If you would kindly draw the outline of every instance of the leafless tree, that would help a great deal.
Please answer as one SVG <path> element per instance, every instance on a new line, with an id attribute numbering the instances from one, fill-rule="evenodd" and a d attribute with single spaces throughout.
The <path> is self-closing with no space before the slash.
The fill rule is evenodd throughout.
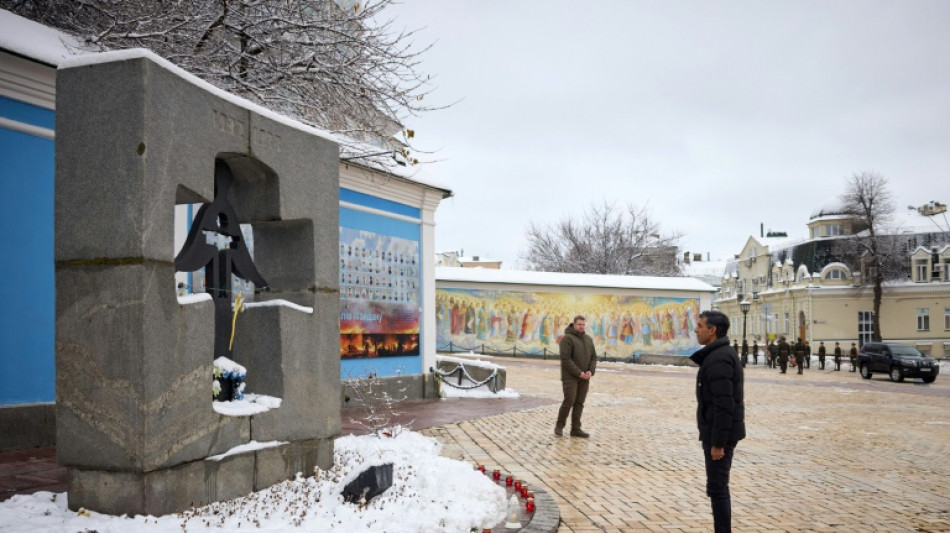
<path id="1" fill-rule="evenodd" d="M 853 175 L 847 182 L 845 191 L 840 198 L 842 205 L 848 213 L 860 219 L 866 227 L 867 236 L 854 239 L 854 243 L 860 248 L 861 255 L 867 257 L 868 275 L 860 277 L 864 285 L 870 284 L 873 288 L 872 340 L 881 342 L 880 311 L 883 291 L 882 287 L 889 263 L 888 257 L 896 254 L 886 253 L 888 248 L 881 236 L 882 231 L 888 224 L 895 209 L 893 198 L 888 188 L 888 183 L 885 177 L 875 172 L 862 172 Z"/>
<path id="2" fill-rule="evenodd" d="M 594 205 L 587 210 L 581 220 L 566 218 L 552 226 L 531 223 L 527 232 L 528 246 L 520 257 L 529 270 L 556 272 L 635 275 L 674 276 L 681 275 L 676 259 L 679 234 L 662 235 L 659 223 L 649 215 L 646 209 L 630 204 L 624 209 L 605 203 L 600 206 Z"/>
<path id="3" fill-rule="evenodd" d="M 395 0 L 127 0 L 0 0 L 0 7 L 77 36 L 91 46 L 106 50 L 144 47 L 221 88 L 308 123 L 341 134 L 354 141 L 349 149 L 369 158 L 369 152 L 384 152 L 380 162 L 391 161 L 392 148 L 411 161 L 407 148 L 415 132 L 401 127 L 403 119 L 438 108 L 429 104 L 425 97 L 431 93 L 430 77 L 420 71 L 420 56 L 429 46 L 417 47 L 414 42 L 415 32 L 400 31 L 383 12 Z M 401 143 L 393 142 L 401 130 Z M 365 142 L 378 145 L 370 150 Z"/>

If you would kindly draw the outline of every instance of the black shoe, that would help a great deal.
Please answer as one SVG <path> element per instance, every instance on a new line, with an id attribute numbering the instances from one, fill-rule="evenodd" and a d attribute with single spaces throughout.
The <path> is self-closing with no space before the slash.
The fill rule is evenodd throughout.
<path id="1" fill-rule="evenodd" d="M 556 424 L 554 431 L 554 435 L 558 437 L 564 436 L 563 435 L 563 426 L 557 426 Z"/>
<path id="2" fill-rule="evenodd" d="M 571 438 L 572 437 L 585 438 L 589 438 L 590 434 L 580 429 L 572 429 L 570 433 Z"/>

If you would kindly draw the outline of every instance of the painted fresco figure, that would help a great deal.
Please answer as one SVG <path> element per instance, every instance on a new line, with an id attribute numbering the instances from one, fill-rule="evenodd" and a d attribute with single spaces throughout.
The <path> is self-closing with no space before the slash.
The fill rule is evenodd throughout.
<path id="1" fill-rule="evenodd" d="M 230 189 L 234 179 L 230 167 L 223 161 L 217 160 L 215 164 L 214 187 L 215 196 L 212 202 L 201 204 L 182 249 L 175 259 L 176 271 L 192 272 L 205 267 L 206 291 L 212 295 L 215 309 L 214 359 L 223 356 L 231 358 L 232 354 L 229 348 L 232 326 L 232 274 L 254 284 L 259 290 L 266 290 L 268 285 L 255 266 L 243 238 L 238 217 L 228 199 Z M 211 232 L 231 238 L 227 248 L 220 250 L 215 246 L 204 242 L 204 232 Z"/>
<path id="2" fill-rule="evenodd" d="M 518 315 L 514 308 L 512 307 L 508 315 L 508 319 L 506 339 L 506 343 L 513 345 L 517 339 L 517 330 L 520 317 Z"/>
<path id="3" fill-rule="evenodd" d="M 525 342 L 529 342 L 532 340 L 531 335 L 531 329 L 534 318 L 534 315 L 529 307 L 525 313 L 522 319 L 521 330 L 519 338 Z"/>

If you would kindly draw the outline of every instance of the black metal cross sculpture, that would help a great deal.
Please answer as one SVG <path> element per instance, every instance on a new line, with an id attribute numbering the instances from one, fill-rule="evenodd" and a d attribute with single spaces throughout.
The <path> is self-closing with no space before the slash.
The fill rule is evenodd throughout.
<path id="1" fill-rule="evenodd" d="M 256 269 L 243 238 L 237 216 L 227 197 L 234 178 L 230 168 L 225 162 L 219 160 L 215 162 L 214 200 L 200 207 L 181 251 L 175 259 L 176 270 L 182 272 L 192 272 L 206 267 L 206 291 L 212 295 L 215 308 L 214 359 L 223 356 L 231 358 L 229 346 L 232 325 L 231 316 L 232 273 L 240 278 L 254 283 L 257 288 L 263 290 L 268 289 L 268 284 Z M 204 241 L 204 231 L 211 232 L 229 237 L 230 241 L 228 248 L 220 250 L 215 246 Z"/>

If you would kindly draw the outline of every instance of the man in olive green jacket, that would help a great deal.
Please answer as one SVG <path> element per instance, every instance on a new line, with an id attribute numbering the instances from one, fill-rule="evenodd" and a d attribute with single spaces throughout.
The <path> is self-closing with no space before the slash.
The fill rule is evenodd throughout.
<path id="1" fill-rule="evenodd" d="M 560 408 L 554 432 L 556 436 L 562 436 L 569 412 L 571 416 L 571 427 L 570 436 L 586 438 L 590 435 L 581 429 L 581 417 L 591 378 L 596 370 L 596 355 L 593 339 L 585 333 L 586 325 L 586 319 L 578 314 L 566 329 L 559 346 L 561 361 L 561 376 L 564 398 Z"/>

